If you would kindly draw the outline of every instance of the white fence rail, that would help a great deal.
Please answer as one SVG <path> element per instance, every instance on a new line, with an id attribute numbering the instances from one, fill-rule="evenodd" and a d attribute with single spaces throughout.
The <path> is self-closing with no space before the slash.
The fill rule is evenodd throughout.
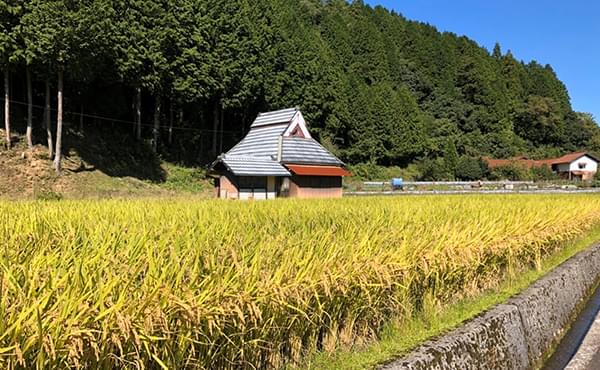
<path id="1" fill-rule="evenodd" d="M 533 185 L 536 184 L 532 181 L 403 181 L 402 184 L 404 186 L 506 186 L 504 185 L 523 186 Z M 364 186 L 380 186 L 391 185 L 391 181 L 382 181 L 378 182 L 372 181 L 364 182 L 363 183 Z"/>

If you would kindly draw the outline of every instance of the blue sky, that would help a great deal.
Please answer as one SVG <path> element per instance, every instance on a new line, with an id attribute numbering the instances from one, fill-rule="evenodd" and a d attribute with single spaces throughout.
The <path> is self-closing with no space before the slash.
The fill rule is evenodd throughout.
<path id="1" fill-rule="evenodd" d="M 402 0 L 398 1 L 386 0 L 365 0 L 370 6 L 381 5 L 389 9 L 394 9 L 409 19 L 425 22 L 435 26 L 439 31 L 448 31 L 467 36 L 488 49 L 492 49 L 496 41 L 500 42 L 504 53 L 509 48 L 517 59 L 528 61 L 535 60 L 542 64 L 551 64 L 561 80 L 566 84 L 570 94 L 573 107 L 576 111 L 591 112 L 596 117 L 596 121 L 600 122 L 600 0 L 520 0 Z"/>

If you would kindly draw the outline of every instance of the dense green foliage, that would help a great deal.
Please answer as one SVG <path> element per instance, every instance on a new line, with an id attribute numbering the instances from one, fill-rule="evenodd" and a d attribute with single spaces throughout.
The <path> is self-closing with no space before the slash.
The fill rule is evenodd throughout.
<path id="1" fill-rule="evenodd" d="M 13 100 L 25 101 L 25 89 L 19 81 L 28 67 L 34 72 L 35 104 L 42 105 L 42 83 L 65 70 L 66 125 L 82 130 L 85 125 L 108 126 L 110 120 L 120 123 L 109 130 L 131 135 L 136 115 L 135 90 L 141 89 L 142 137 L 158 139 L 158 149 L 166 156 L 193 163 L 206 162 L 241 139 L 257 112 L 299 105 L 316 136 L 346 162 L 401 166 L 424 159 L 431 161 L 423 165 L 433 172 L 438 170 L 435 158 L 450 156 L 448 171 L 452 174 L 461 156 L 469 158 L 482 156 L 507 157 L 517 154 L 541 156 L 579 149 L 600 150 L 600 132 L 592 116 L 573 112 L 567 90 L 549 65 L 521 62 L 497 45 L 491 53 L 466 37 L 439 32 L 432 26 L 408 20 L 381 7 L 371 8 L 360 1 L 322 0 L 34 0 L 30 1 L 0 0 L 0 68 L 9 69 L 13 77 Z M 89 113 L 79 126 L 74 123 L 82 111 Z"/>

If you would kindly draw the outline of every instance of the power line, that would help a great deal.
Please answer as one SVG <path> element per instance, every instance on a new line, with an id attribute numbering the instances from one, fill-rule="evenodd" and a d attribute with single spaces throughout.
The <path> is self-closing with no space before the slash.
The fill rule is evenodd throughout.
<path id="1" fill-rule="evenodd" d="M 137 122 L 115 118 L 70 111 L 63 111 L 64 114 L 68 114 L 80 116 L 112 122 L 128 124 L 133 125 L 137 125 Z M 203 129 L 194 128 L 177 126 L 169 127 L 162 125 L 161 128 L 168 130 L 170 129 L 184 131 L 193 131 L 203 133 L 220 133 L 220 132 L 232 134 L 239 134 L 239 131 L 223 130 L 224 131 L 219 130 Z M 27 106 L 29 104 L 26 102 L 18 101 L 10 99 L 8 100 L 10 103 Z M 141 122 L 141 126 L 154 128 L 154 124 L 142 123 Z M 31 106 L 36 108 L 45 109 L 44 105 L 31 104 Z M 50 108 L 50 112 L 56 112 L 56 109 Z M 0 98 L 0 101 L 5 101 L 5 98 Z"/>

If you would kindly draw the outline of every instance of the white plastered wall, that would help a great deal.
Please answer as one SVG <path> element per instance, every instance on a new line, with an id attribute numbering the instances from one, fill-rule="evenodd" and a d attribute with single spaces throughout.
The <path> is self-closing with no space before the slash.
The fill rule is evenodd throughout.
<path id="1" fill-rule="evenodd" d="M 596 172 L 598 163 L 594 160 L 588 156 L 583 156 L 575 161 L 571 162 L 569 167 L 568 170 L 573 171 L 577 171 Z M 580 167 L 580 165 L 583 165 L 583 168 Z"/>
<path id="2" fill-rule="evenodd" d="M 290 124 L 286 130 L 283 134 L 284 137 L 289 137 L 296 127 L 300 127 L 302 133 L 305 138 L 311 138 L 311 136 L 306 126 L 306 123 L 304 118 L 301 112 L 299 111 L 298 111 L 292 120 Z"/>

